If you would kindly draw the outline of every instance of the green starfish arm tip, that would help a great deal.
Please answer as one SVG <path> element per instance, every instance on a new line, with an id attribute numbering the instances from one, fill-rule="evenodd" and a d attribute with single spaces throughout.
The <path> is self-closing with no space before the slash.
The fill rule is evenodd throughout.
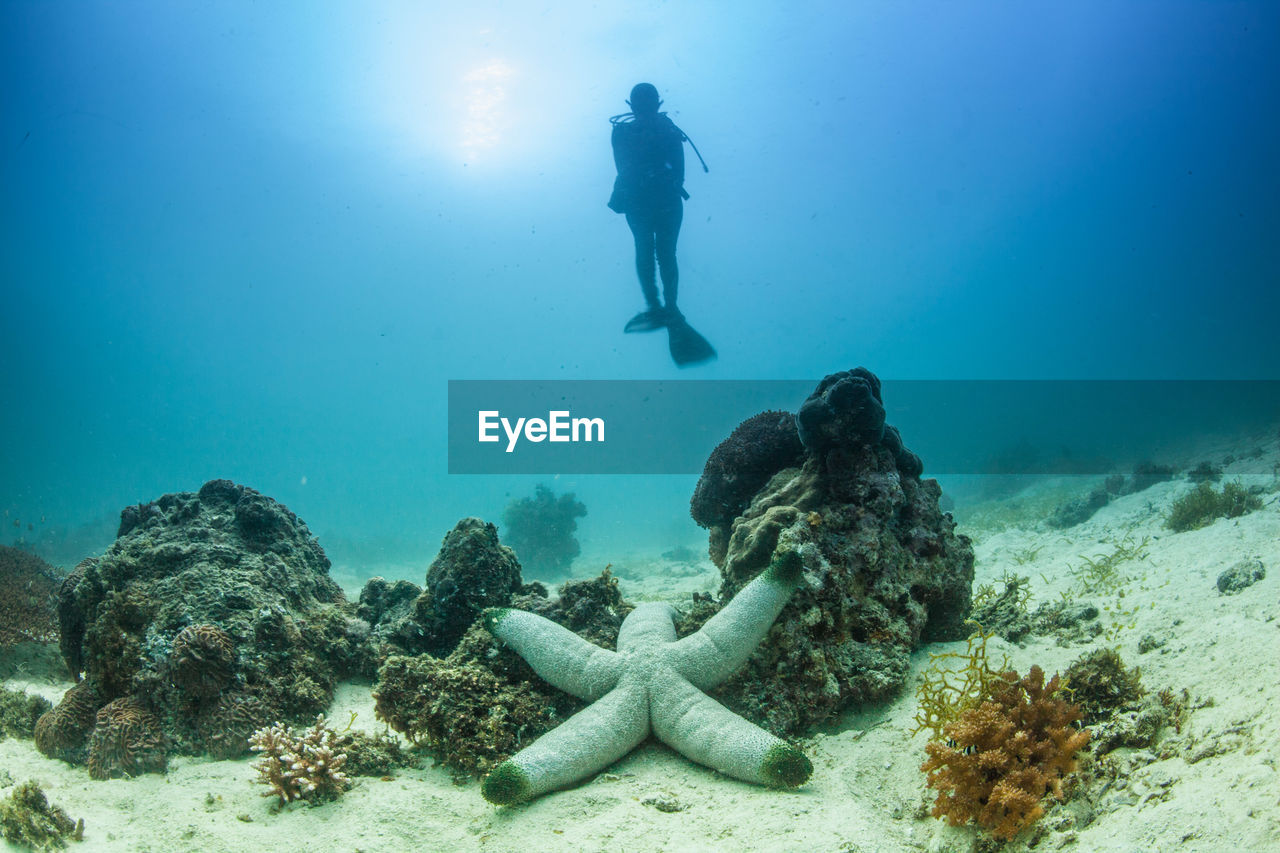
<path id="1" fill-rule="evenodd" d="M 497 628 L 510 611 L 510 608 L 503 608 L 491 607 L 484 610 L 481 615 L 484 626 L 489 632 L 495 636 Z"/>
<path id="2" fill-rule="evenodd" d="M 793 788 L 803 784 L 810 778 L 813 769 L 811 761 L 798 749 L 788 744 L 774 744 L 768 749 L 761 763 L 761 774 L 768 785 L 783 788 Z"/>
<path id="3" fill-rule="evenodd" d="M 481 787 L 481 793 L 486 800 L 495 805 L 509 805 L 522 801 L 528 797 L 530 785 L 524 770 L 511 761 L 506 761 L 496 767 L 484 780 Z"/>
<path id="4" fill-rule="evenodd" d="M 787 587 L 793 587 L 799 583 L 802 577 L 804 568 L 802 559 L 797 550 L 787 549 L 780 549 L 776 552 L 764 574 L 767 579 Z"/>

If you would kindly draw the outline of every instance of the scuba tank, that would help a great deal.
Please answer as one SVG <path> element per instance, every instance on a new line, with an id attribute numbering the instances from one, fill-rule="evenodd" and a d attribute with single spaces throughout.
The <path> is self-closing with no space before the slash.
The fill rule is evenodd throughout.
<path id="1" fill-rule="evenodd" d="M 693 150 L 704 170 L 704 173 L 709 173 L 709 169 L 705 161 L 702 157 L 696 146 L 687 134 L 672 122 L 670 123 L 680 136 L 682 142 L 687 142 Z M 629 112 L 609 117 L 610 123 L 615 126 L 622 124 L 629 123 L 635 120 L 635 113 Z M 666 117 L 667 114 L 664 112 L 657 114 Z"/>

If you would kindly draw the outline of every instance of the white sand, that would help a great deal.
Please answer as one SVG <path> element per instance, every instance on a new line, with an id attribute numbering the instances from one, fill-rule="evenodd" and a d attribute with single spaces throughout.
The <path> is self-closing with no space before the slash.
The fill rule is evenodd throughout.
<path id="1" fill-rule="evenodd" d="M 919 770 L 927 734 L 908 735 L 915 710 L 914 685 L 932 652 L 963 649 L 962 642 L 923 650 L 914 658 L 911 688 L 890 705 L 847 716 L 839 726 L 804 743 L 816 769 L 810 783 L 794 793 L 765 790 L 717 776 L 659 745 L 646 744 L 592 781 L 517 808 L 497 809 L 484 802 L 475 783 L 456 787 L 440 768 L 400 771 L 392 782 L 365 778 L 339 801 L 315 808 L 300 804 L 274 814 L 247 760 L 223 762 L 177 757 L 166 775 L 94 783 L 83 770 L 43 758 L 27 740 L 0 741 L 0 795 L 13 783 L 36 778 L 55 802 L 86 823 L 85 841 L 72 849 L 88 851 L 386 851 L 476 849 L 490 851 L 595 850 L 968 851 L 978 836 L 973 828 L 954 829 L 926 815 L 932 797 Z M 1107 759 L 1134 769 L 1101 797 L 1092 823 L 1064 829 L 1063 809 L 1052 809 L 1042 823 L 1051 829 L 1035 849 L 1093 851 L 1280 851 L 1280 495 L 1267 493 L 1263 510 L 1192 532 L 1172 534 L 1161 523 L 1171 501 L 1191 487 L 1180 480 L 1114 501 L 1088 522 L 1066 531 L 1052 531 L 1031 517 L 1005 519 L 993 533 L 975 529 L 978 583 L 996 581 L 1006 569 L 1030 576 L 1036 601 L 1052 600 L 1072 585 L 1069 569 L 1126 535 L 1150 539 L 1147 559 L 1127 567 L 1137 574 L 1121 605 L 1138 608 L 1135 627 L 1120 631 L 1115 641 L 1127 663 L 1140 665 L 1147 689 L 1184 688 L 1213 705 L 1192 712 L 1181 734 L 1169 733 L 1157 762 L 1122 748 Z M 1052 674 L 1100 644 L 1060 647 L 1049 637 L 1032 637 L 1023 648 L 994 639 L 989 646 L 1023 673 L 1034 663 Z M 342 685 L 329 717 L 341 727 L 356 709 L 356 726 L 377 731 L 368 685 Z M 1242 558 L 1260 558 L 1268 577 L 1233 597 L 1218 594 L 1217 575 Z M 5 686 L 34 689 L 54 700 L 69 686 L 14 677 Z M 666 577 L 653 584 L 662 592 L 689 586 L 713 588 L 715 579 Z M 1164 646 L 1140 655 L 1136 645 L 1145 634 L 1165 640 Z M 654 594 L 624 577 L 623 594 L 638 599 Z M 1015 556 L 1040 548 L 1033 563 L 1017 566 Z M 1006 849 L 1026 849 L 1022 837 Z"/>

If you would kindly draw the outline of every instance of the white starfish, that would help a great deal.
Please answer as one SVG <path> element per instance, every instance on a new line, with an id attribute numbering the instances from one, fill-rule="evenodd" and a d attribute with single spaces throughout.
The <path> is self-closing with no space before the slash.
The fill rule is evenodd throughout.
<path id="1" fill-rule="evenodd" d="M 808 780 L 813 766 L 800 750 L 728 710 L 703 692 L 723 682 L 747 661 L 802 578 L 801 560 L 794 551 L 785 551 L 695 633 L 676 642 L 673 609 L 667 604 L 641 603 L 622 621 L 615 653 L 595 645 L 544 617 L 514 609 L 487 610 L 484 623 L 491 633 L 522 656 L 540 676 L 556 687 L 593 703 L 497 767 L 483 780 L 482 793 L 492 804 L 505 805 L 527 800 L 587 777 L 626 755 L 652 733 L 660 740 L 696 762 L 743 781 L 779 787 L 795 787 Z"/>

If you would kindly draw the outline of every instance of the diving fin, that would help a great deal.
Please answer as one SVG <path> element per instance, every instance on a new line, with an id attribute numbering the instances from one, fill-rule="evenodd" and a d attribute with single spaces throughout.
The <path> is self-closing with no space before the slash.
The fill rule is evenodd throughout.
<path id="1" fill-rule="evenodd" d="M 641 312 L 629 320 L 624 328 L 624 333 L 632 333 L 654 331 L 663 327 L 667 324 L 667 317 L 664 309 L 659 308 Z"/>
<path id="2" fill-rule="evenodd" d="M 677 312 L 667 320 L 670 353 L 677 366 L 683 367 L 708 361 L 717 357 L 716 352 L 710 343 L 687 323 L 684 317 Z"/>

